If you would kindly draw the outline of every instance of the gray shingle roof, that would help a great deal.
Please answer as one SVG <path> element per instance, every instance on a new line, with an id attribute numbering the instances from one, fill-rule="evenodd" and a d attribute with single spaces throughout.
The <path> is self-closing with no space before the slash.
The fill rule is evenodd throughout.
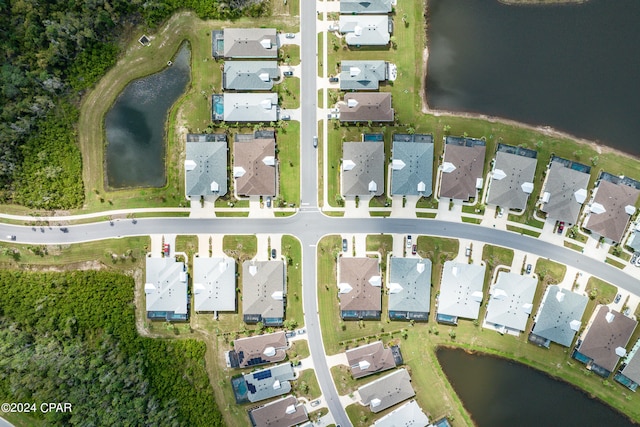
<path id="1" fill-rule="evenodd" d="M 377 90 L 379 87 L 379 82 L 387 79 L 387 62 L 380 60 L 364 60 L 360 61 L 354 60 L 341 60 L 340 87 L 341 90 Z"/>
<path id="2" fill-rule="evenodd" d="M 273 80 L 279 77 L 279 72 L 276 61 L 225 61 L 224 65 L 223 82 L 223 86 L 225 90 L 243 90 L 247 91 L 256 90 L 270 90 L 273 86 Z"/>
<path id="3" fill-rule="evenodd" d="M 438 314 L 453 316 L 470 319 L 477 319 L 479 313 L 480 303 L 483 297 L 483 286 L 484 282 L 485 266 L 462 263 L 451 261 L 446 261 L 443 268 L 439 299 L 438 300 Z"/>
<path id="4" fill-rule="evenodd" d="M 610 372 L 613 372 L 619 360 L 619 356 L 616 353 L 616 348 L 621 347 L 625 349 L 637 325 L 636 321 L 627 317 L 620 313 L 604 305 L 600 305 L 597 309 L 596 314 L 578 350 L 581 353 L 592 359 L 594 363 Z"/>
<path id="5" fill-rule="evenodd" d="M 630 235 L 629 239 L 627 241 L 626 245 L 633 249 L 634 251 L 639 252 L 640 252 L 640 231 L 636 230 L 634 230 Z"/>
<path id="6" fill-rule="evenodd" d="M 297 399 L 293 396 L 288 396 L 255 409 L 250 410 L 249 415 L 253 427 L 290 427 L 299 425 L 308 420 L 308 415 L 304 405 L 298 404 Z"/>
<path id="7" fill-rule="evenodd" d="M 599 180 L 594 199 L 594 203 L 598 203 L 602 205 L 606 211 L 602 213 L 591 212 L 587 217 L 584 224 L 584 228 L 588 229 L 597 234 L 615 242 L 620 242 L 624 235 L 630 216 L 625 210 L 626 206 L 635 206 L 640 194 L 640 191 L 630 186 L 622 184 L 617 184 L 604 180 Z"/>
<path id="8" fill-rule="evenodd" d="M 563 159 L 552 159 L 544 188 L 542 191 L 542 199 L 544 200 L 548 197 L 548 202 L 543 202 L 541 210 L 546 213 L 549 218 L 558 221 L 563 221 L 574 225 L 578 220 L 578 216 L 583 204 L 576 199 L 576 191 L 583 191 L 585 195 L 589 184 L 589 174 L 566 166 Z M 548 196 L 544 195 L 548 192 Z"/>
<path id="9" fill-rule="evenodd" d="M 247 135 L 249 139 L 242 139 L 234 141 L 234 168 L 233 172 L 236 185 L 236 194 L 245 196 L 256 195 L 276 195 L 276 175 L 275 140 L 273 137 L 267 138 L 254 138 L 253 135 Z"/>
<path id="10" fill-rule="evenodd" d="M 581 295 L 562 289 L 556 285 L 552 285 L 547 288 L 536 318 L 536 322 L 532 332 L 536 335 L 569 348 L 577 331 L 571 328 L 571 322 L 575 321 L 580 322 L 584 313 L 588 300 L 586 296 Z M 580 327 L 576 322 L 575 326 Z"/>
<path id="11" fill-rule="evenodd" d="M 415 400 L 410 401 L 387 414 L 375 422 L 371 427 L 424 427 L 429 425 L 429 420 Z"/>
<path id="12" fill-rule="evenodd" d="M 533 190 L 533 183 L 537 160 L 533 158 L 507 152 L 497 151 L 493 174 L 489 188 L 487 203 L 509 209 L 525 209 L 530 192 Z M 523 187 L 528 185 L 532 186 L 527 193 Z"/>
<path id="13" fill-rule="evenodd" d="M 243 310 L 243 315 L 251 315 L 255 314 L 260 315 L 264 318 L 284 318 L 284 265 L 282 261 L 254 261 L 250 260 L 243 263 L 243 288 L 242 292 Z"/>
<path id="14" fill-rule="evenodd" d="M 467 200 L 471 197 L 475 197 L 478 180 L 483 180 L 484 163 L 486 148 L 483 141 L 467 138 L 461 138 L 447 137 L 445 147 L 443 169 L 440 181 L 440 197 L 462 200 Z M 453 165 L 453 171 L 446 166 Z"/>
<path id="15" fill-rule="evenodd" d="M 195 311 L 235 311 L 236 307 L 236 265 L 234 259 L 230 258 L 193 257 L 193 283 L 194 305 Z"/>
<path id="16" fill-rule="evenodd" d="M 384 142 L 378 141 L 369 141 L 365 142 L 343 142 L 343 149 L 342 176 L 342 189 L 343 195 L 350 196 L 361 195 L 365 196 L 372 195 L 381 195 L 384 191 Z"/>
<path id="17" fill-rule="evenodd" d="M 291 392 L 291 385 L 290 381 L 293 380 L 295 375 L 291 363 L 284 363 L 275 366 L 250 373 L 243 376 L 248 386 L 248 398 L 250 402 L 256 402 Z"/>
<path id="18" fill-rule="evenodd" d="M 187 275 L 185 271 L 183 262 L 178 262 L 172 257 L 156 258 L 146 257 L 146 276 L 145 280 L 146 308 L 146 312 L 173 312 L 177 314 L 187 314 Z"/>
<path id="19" fill-rule="evenodd" d="M 634 345 L 632 350 L 627 356 L 624 361 L 626 365 L 622 372 L 624 375 L 638 384 L 640 384 L 640 351 L 638 351 L 640 348 L 640 338 Z"/>
<path id="20" fill-rule="evenodd" d="M 390 348 L 385 348 L 381 340 L 373 343 L 348 350 L 345 353 L 353 378 L 361 378 L 375 373 L 382 372 L 395 367 L 396 365 L 394 357 Z"/>
<path id="21" fill-rule="evenodd" d="M 519 331 L 524 331 L 530 314 L 532 313 L 533 305 L 532 305 L 537 285 L 537 280 L 530 276 L 525 276 L 513 273 L 509 273 L 500 271 L 498 275 L 498 279 L 496 284 L 492 285 L 487 310 L 486 321 L 490 323 Z"/>
<path id="22" fill-rule="evenodd" d="M 340 0 L 340 13 L 345 14 L 381 14 L 390 13 L 392 10 L 392 0 Z"/>
<path id="23" fill-rule="evenodd" d="M 365 122 L 369 121 L 376 122 L 388 122 L 394 120 L 394 110 L 392 107 L 392 97 L 390 93 L 382 92 L 369 92 L 365 93 L 349 93 L 344 96 L 344 104 L 339 106 L 340 115 L 339 120 L 343 122 Z"/>
<path id="24" fill-rule="evenodd" d="M 389 28 L 391 25 L 391 18 L 387 15 L 341 15 L 339 19 L 339 31 L 345 35 L 345 39 L 348 45 L 366 46 L 369 45 L 383 46 L 388 44 L 390 40 L 390 35 Z"/>
<path id="25" fill-rule="evenodd" d="M 389 297 L 388 311 L 403 311 L 427 313 L 430 311 L 430 297 L 432 262 L 428 259 L 391 257 L 389 283 L 388 287 Z"/>
<path id="26" fill-rule="evenodd" d="M 372 412 L 377 413 L 416 395 L 411 384 L 411 379 L 409 373 L 404 369 L 400 369 L 361 387 L 358 390 L 362 403 L 369 406 Z"/>
<path id="27" fill-rule="evenodd" d="M 277 58 L 278 53 L 276 29 L 272 28 L 267 29 L 261 28 L 226 28 L 223 33 L 224 41 L 224 58 Z"/>
<path id="28" fill-rule="evenodd" d="M 425 197 L 431 196 L 432 192 L 432 186 L 434 147 L 431 135 L 428 135 L 430 142 L 408 142 L 393 140 L 392 150 L 391 195 L 421 195 Z M 423 191 L 418 191 L 423 188 Z"/>
<path id="29" fill-rule="evenodd" d="M 381 311 L 381 281 L 379 264 L 377 258 L 362 258 L 340 257 L 339 264 L 340 269 L 338 282 L 340 290 L 339 295 L 341 311 L 354 310 L 364 310 Z"/>
<path id="30" fill-rule="evenodd" d="M 260 122 L 267 123 L 278 120 L 277 112 L 278 98 L 277 93 L 224 93 L 224 114 L 223 112 L 224 121 L 233 122 Z"/>
<path id="31" fill-rule="evenodd" d="M 185 170 L 185 192 L 187 197 L 196 196 L 208 196 L 212 195 L 223 196 L 227 193 L 227 142 L 192 142 L 186 141 Z"/>

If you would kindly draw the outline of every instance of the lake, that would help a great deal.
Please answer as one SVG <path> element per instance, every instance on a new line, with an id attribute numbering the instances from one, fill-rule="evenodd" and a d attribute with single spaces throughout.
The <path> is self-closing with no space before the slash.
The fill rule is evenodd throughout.
<path id="1" fill-rule="evenodd" d="M 166 180 L 165 171 L 166 125 L 168 113 L 175 102 L 184 92 L 190 79 L 190 47 L 184 43 L 170 65 L 160 72 L 134 81 L 128 84 L 105 116 L 105 125 L 107 142 L 106 153 L 106 169 L 108 186 L 112 188 L 141 187 L 162 187 Z"/>
<path id="2" fill-rule="evenodd" d="M 604 426 L 629 427 L 634 425 L 627 419 L 599 401 L 590 398 L 584 393 L 566 383 L 555 380 L 541 372 L 515 362 L 480 354 L 469 354 L 462 350 L 441 348 L 437 352 L 437 358 L 451 384 L 478 427 L 516 426 L 521 427 L 562 426 Z"/>
<path id="3" fill-rule="evenodd" d="M 590 0 L 582 5 L 528 6 L 507 6 L 495 0 L 428 0 L 428 35 L 429 55 L 426 84 L 427 103 L 431 109 L 478 113 L 507 118 L 534 125 L 547 125 L 580 137 L 600 142 L 635 155 L 640 155 L 640 145 L 635 138 L 640 132 L 640 120 L 636 119 L 640 111 L 640 56 L 637 51 L 640 44 L 640 0 Z"/>

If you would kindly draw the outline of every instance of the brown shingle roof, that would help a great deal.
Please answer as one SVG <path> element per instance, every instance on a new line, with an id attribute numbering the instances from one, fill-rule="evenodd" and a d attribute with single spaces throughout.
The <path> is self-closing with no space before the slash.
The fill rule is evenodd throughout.
<path id="1" fill-rule="evenodd" d="M 250 411 L 250 419 L 254 427 L 289 427 L 298 425 L 308 420 L 308 415 L 305 406 L 297 404 L 297 399 L 291 395 Z M 289 410 L 290 413 L 286 413 L 288 409 L 294 409 L 293 411 Z"/>
<path id="2" fill-rule="evenodd" d="M 281 361 L 286 358 L 286 349 L 288 344 L 285 331 L 238 339 L 234 341 L 234 351 L 238 356 L 239 364 L 238 368 L 244 368 L 250 366 L 255 366 L 261 364 L 272 363 Z M 271 356 L 265 354 L 265 350 L 272 346 L 276 353 Z"/>
<path id="3" fill-rule="evenodd" d="M 440 187 L 440 197 L 465 200 L 475 196 L 476 192 L 476 182 L 478 178 L 483 178 L 484 163 L 486 147 L 478 145 L 472 147 L 447 144 L 445 146 L 444 162 L 452 163 L 456 169 L 450 173 L 442 172 Z"/>
<path id="4" fill-rule="evenodd" d="M 340 121 L 349 122 L 365 121 L 382 122 L 389 122 L 394 120 L 394 111 L 392 107 L 392 98 L 390 93 L 372 92 L 374 93 L 350 93 L 345 95 L 344 99 L 345 103 L 340 106 Z M 349 107 L 349 99 L 357 105 Z"/>
<path id="5" fill-rule="evenodd" d="M 235 177 L 236 187 L 236 193 L 243 196 L 258 195 L 276 195 L 276 166 L 265 164 L 265 159 L 272 157 L 275 159 L 275 139 L 269 138 L 263 139 L 261 138 L 248 141 L 234 141 L 234 175 L 235 173 L 235 168 L 242 167 L 245 171 L 243 176 Z"/>
<path id="6" fill-rule="evenodd" d="M 599 235 L 609 239 L 615 242 L 620 242 L 625 232 L 630 215 L 625 212 L 625 207 L 628 205 L 634 206 L 640 194 L 640 191 L 632 187 L 622 184 L 615 184 L 605 180 L 600 180 L 596 192 L 594 203 L 600 203 L 607 211 L 599 214 L 591 212 L 584 226 L 584 227 Z"/>
<path id="7" fill-rule="evenodd" d="M 345 352 L 351 371 L 353 377 L 357 379 L 379 372 L 394 368 L 396 365 L 391 349 L 385 348 L 381 340 L 373 343 L 352 349 Z"/>
<path id="8" fill-rule="evenodd" d="M 637 324 L 637 322 L 604 305 L 600 305 L 594 319 L 579 348 L 579 352 L 591 358 L 595 364 L 604 368 L 611 372 L 615 369 L 619 359 L 615 352 L 617 347 L 626 347 Z"/>
<path id="9" fill-rule="evenodd" d="M 340 257 L 340 265 L 339 284 L 346 283 L 350 285 L 352 289 L 349 293 L 339 293 L 340 303 L 340 308 L 342 311 L 353 310 L 364 310 L 381 311 L 381 286 L 374 286 L 369 283 L 370 279 L 375 276 L 380 276 L 378 260 L 374 258 L 350 258 Z"/>

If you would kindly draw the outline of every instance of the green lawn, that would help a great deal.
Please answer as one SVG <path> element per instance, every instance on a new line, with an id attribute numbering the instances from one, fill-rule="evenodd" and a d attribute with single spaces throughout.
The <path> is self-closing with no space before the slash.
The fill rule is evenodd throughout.
<path id="1" fill-rule="evenodd" d="M 624 269 L 626 266 L 626 264 L 618 261 L 612 258 L 608 257 L 607 257 L 605 261 L 607 263 L 614 266 L 615 267 L 620 269 Z"/>
<path id="2" fill-rule="evenodd" d="M 257 237 L 253 235 L 225 235 L 223 239 L 223 249 L 226 255 L 237 259 L 240 264 L 245 261 L 254 258 L 257 252 Z"/>
<path id="3" fill-rule="evenodd" d="M 388 253 L 392 251 L 393 245 L 393 237 L 390 235 L 367 235 L 366 240 L 366 251 L 376 252 L 380 253 L 381 272 L 384 278 L 385 277 L 387 257 Z M 402 254 L 393 254 L 396 256 L 402 256 Z"/>
<path id="4" fill-rule="evenodd" d="M 564 247 L 567 247 L 574 250 L 579 252 L 583 252 L 583 246 L 566 241 L 563 242 Z"/>
<path id="5" fill-rule="evenodd" d="M 279 164 L 279 171 L 280 199 L 282 203 L 287 205 L 293 203 L 298 206 L 300 198 L 300 149 L 299 145 L 300 131 L 300 126 L 298 121 L 288 121 L 278 130 L 277 141 Z"/>
<path id="6" fill-rule="evenodd" d="M 279 104 L 281 108 L 288 109 L 295 109 L 300 107 L 300 78 L 296 77 L 285 77 L 282 82 L 281 82 L 274 87 L 279 95 Z"/>
<path id="7" fill-rule="evenodd" d="M 292 392 L 298 397 L 304 397 L 309 400 L 313 400 L 321 397 L 321 392 L 315 373 L 314 369 L 306 369 L 301 372 L 299 377 L 293 383 Z"/>
<path id="8" fill-rule="evenodd" d="M 590 277 L 587 282 L 586 291 L 587 295 L 589 295 L 590 299 L 595 300 L 599 304 L 604 304 L 604 305 L 612 303 L 617 293 L 617 287 L 610 284 L 595 277 Z"/>
<path id="9" fill-rule="evenodd" d="M 483 249 L 482 258 L 486 263 L 488 267 L 492 269 L 500 265 L 504 265 L 508 267 L 512 265 L 514 256 L 514 252 L 512 249 L 495 246 L 486 244 Z"/>
<path id="10" fill-rule="evenodd" d="M 294 359 L 301 360 L 307 358 L 310 354 L 308 345 L 306 340 L 299 340 L 292 343 L 291 348 L 288 352 L 289 359 Z"/>
<path id="11" fill-rule="evenodd" d="M 543 284 L 557 284 L 562 282 L 566 273 L 566 266 L 553 261 L 548 260 L 544 259 L 538 259 L 534 270 Z"/>
<path id="12" fill-rule="evenodd" d="M 518 233 L 531 236 L 537 238 L 539 237 L 541 233 L 537 232 L 527 229 L 509 225 L 507 225 L 507 230 Z"/>
<path id="13" fill-rule="evenodd" d="M 284 235 L 281 242 L 282 254 L 286 257 L 287 263 L 287 300 L 285 318 L 285 322 L 294 328 L 304 325 L 304 320 L 302 302 L 302 271 L 301 266 L 302 258 L 300 242 L 295 237 L 288 235 Z"/>
<path id="14" fill-rule="evenodd" d="M 430 259 L 432 262 L 432 284 L 438 284 L 442 273 L 442 269 L 444 262 L 454 259 L 457 255 L 459 248 L 459 240 L 434 237 L 430 236 L 419 236 L 417 239 L 417 252 L 420 257 Z M 432 295 L 432 299 L 434 299 L 436 295 Z"/>

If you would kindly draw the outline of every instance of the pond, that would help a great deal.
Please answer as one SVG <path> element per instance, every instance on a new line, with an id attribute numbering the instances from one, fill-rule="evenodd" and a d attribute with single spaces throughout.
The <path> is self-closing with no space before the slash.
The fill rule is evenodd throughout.
<path id="1" fill-rule="evenodd" d="M 190 78 L 190 48 L 185 42 L 180 48 L 171 65 L 160 72 L 134 81 L 128 84 L 105 116 L 105 126 L 107 142 L 106 153 L 106 170 L 108 186 L 112 188 L 141 187 L 162 187 L 165 183 L 166 124 L 169 110 L 180 96 L 184 93 Z"/>
<path id="2" fill-rule="evenodd" d="M 586 394 L 566 383 L 554 379 L 541 372 L 515 362 L 481 354 L 471 354 L 459 349 L 440 348 L 437 352 L 437 358 L 451 384 L 478 427 L 512 426 L 527 427 L 552 426 L 604 426 L 629 427 L 635 425 L 627 419 L 599 401 L 589 398 Z"/>
<path id="3" fill-rule="evenodd" d="M 639 156 L 640 146 L 635 140 L 640 130 L 640 120 L 636 119 L 640 111 L 640 66 L 638 22 L 640 18 L 640 0 L 590 0 L 581 5 L 507 6 L 496 0 L 428 0 L 428 28 L 429 54 L 426 87 L 427 102 L 432 109 L 477 113 L 512 119 L 533 125 L 547 125 L 583 138 L 591 139 Z"/>

